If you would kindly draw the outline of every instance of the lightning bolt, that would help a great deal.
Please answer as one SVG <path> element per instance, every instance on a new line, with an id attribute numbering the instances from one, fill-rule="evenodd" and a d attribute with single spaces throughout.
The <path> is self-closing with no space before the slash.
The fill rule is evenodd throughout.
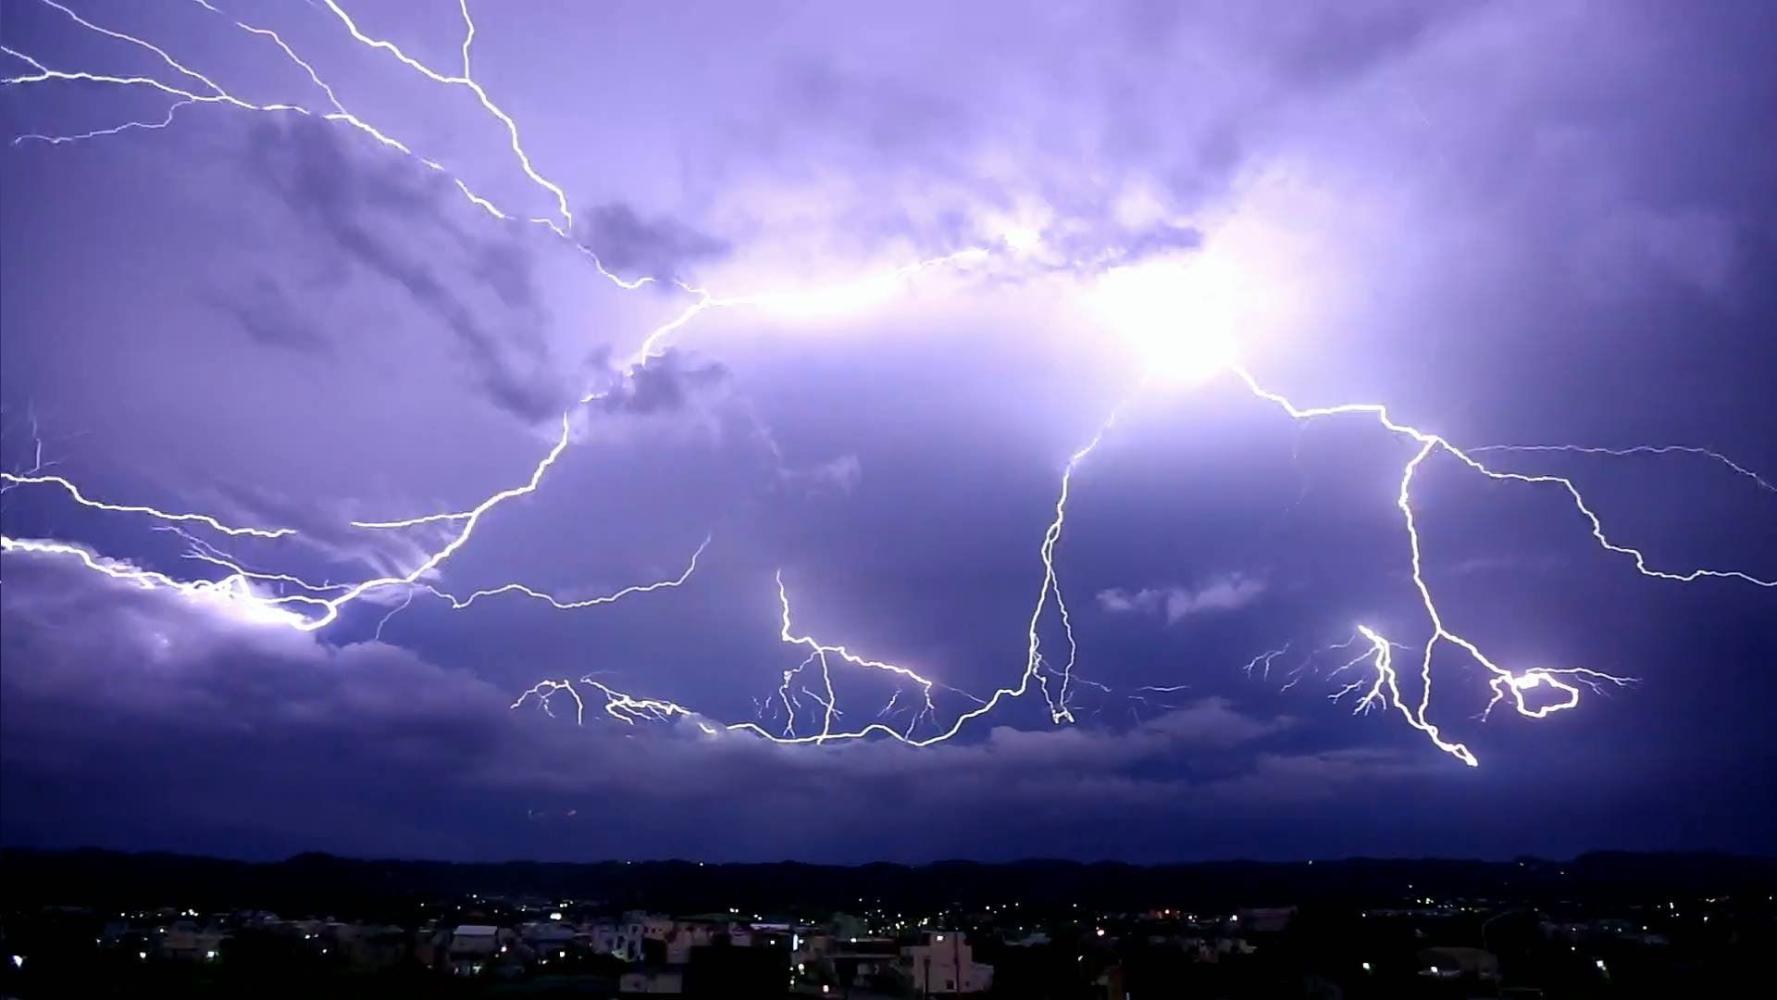
<path id="1" fill-rule="evenodd" d="M 49 555 L 72 559 L 85 568 L 101 575 L 133 584 L 144 590 L 168 589 L 183 595 L 197 604 L 223 610 L 251 623 L 279 625 L 300 628 L 305 621 L 300 615 L 276 608 L 277 601 L 269 601 L 252 590 L 245 575 L 233 574 L 220 581 L 184 581 L 122 561 L 102 557 L 81 546 L 52 540 L 20 538 L 0 535 L 0 552 L 14 552 Z"/>
<path id="2" fill-rule="evenodd" d="M 571 442 L 573 410 L 561 415 L 554 443 L 533 466 L 529 477 L 520 485 L 492 493 L 470 508 L 398 519 L 352 521 L 352 527 L 377 530 L 405 529 L 434 524 L 449 524 L 455 527 L 455 535 L 405 573 L 380 576 L 342 587 L 316 585 L 284 574 L 265 574 L 252 571 L 212 550 L 202 559 L 229 571 L 242 600 L 258 600 L 274 606 L 298 602 L 314 610 L 310 616 L 256 616 L 256 620 L 276 620 L 309 632 L 325 628 L 337 620 L 341 608 L 381 589 L 412 586 L 433 572 L 470 541 L 483 518 L 506 502 L 536 492 Z M 650 332 L 618 373 L 618 385 L 633 381 L 648 362 L 661 356 L 663 340 L 705 309 L 788 301 L 794 293 L 781 291 L 719 298 L 707 294 L 689 309 Z M 9 485 L 54 483 L 83 505 L 99 509 L 145 514 L 169 521 L 196 521 L 228 534 L 274 538 L 294 533 L 292 529 L 231 528 L 210 515 L 171 513 L 144 506 L 101 503 L 86 497 L 72 482 L 62 477 L 2 473 Z M 688 569 L 678 577 L 623 589 L 614 595 L 585 602 L 562 601 L 520 582 L 511 582 L 458 599 L 434 587 L 428 590 L 462 608 L 478 598 L 500 593 L 521 593 L 564 610 L 608 603 L 623 597 L 679 586 L 687 580 L 708 542 L 707 538 L 692 556 Z M 928 269 L 979 259 L 979 252 L 963 251 L 916 262 L 836 286 L 801 293 L 810 300 L 820 301 L 853 288 L 898 283 Z M 291 582 L 310 592 L 337 589 L 341 592 L 324 598 L 310 594 L 256 595 L 247 584 L 251 580 Z M 86 553 L 78 547 L 45 544 L 17 550 L 72 556 Z M 588 391 L 578 403 L 587 406 L 609 398 L 613 390 Z M 135 576 L 138 583 L 152 584 L 163 579 L 178 584 L 162 573 Z M 182 584 L 174 588 L 187 594 L 197 592 Z"/>
<path id="3" fill-rule="evenodd" d="M 785 643 L 810 649 L 810 658 L 821 664 L 821 674 L 826 693 L 825 700 L 811 694 L 824 708 L 822 732 L 816 741 L 832 738 L 832 724 L 839 714 L 832 679 L 830 656 L 860 668 L 887 672 L 915 684 L 920 690 L 924 704 L 919 716 L 928 715 L 936 711 L 932 696 L 933 682 L 909 668 L 888 662 L 866 658 L 851 652 L 846 646 L 825 644 L 811 636 L 796 634 L 793 630 L 791 605 L 780 570 L 775 576 L 781 612 L 780 640 Z M 811 661 L 806 659 L 794 672 L 798 672 Z M 789 684 L 792 673 L 785 673 L 785 687 Z"/>
<path id="4" fill-rule="evenodd" d="M 289 574 L 269 572 L 251 568 L 238 557 L 174 525 L 158 525 L 153 530 L 172 533 L 183 539 L 188 545 L 183 557 L 191 560 L 208 564 L 253 581 L 272 584 L 293 586 L 316 593 L 323 593 L 348 589 L 350 585 L 323 580 L 317 583 Z"/>
<path id="5" fill-rule="evenodd" d="M 1388 431 L 1420 444 L 1417 454 L 1404 466 L 1398 504 L 1407 520 L 1417 579 L 1419 540 L 1408 496 L 1414 474 L 1420 465 L 1433 451 L 1442 450 L 1474 471 L 1494 480 L 1558 486 L 1566 492 L 1575 508 L 1589 524 L 1593 538 L 1605 550 L 1630 557 L 1642 575 L 1678 582 L 1692 582 L 1705 577 L 1741 580 L 1761 587 L 1777 588 L 1777 579 L 1760 578 L 1742 571 L 1703 568 L 1677 572 L 1652 568 L 1642 550 L 1615 542 L 1607 536 L 1601 520 L 1572 481 L 1562 476 L 1525 474 L 1491 469 L 1445 438 L 1393 420 L 1386 404 L 1364 402 L 1302 408 L 1279 394 L 1266 389 L 1244 368 L 1234 367 L 1229 370 L 1241 380 L 1254 396 L 1274 404 L 1298 422 L 1342 415 L 1370 416 Z M 1543 446 L 1553 450 L 1567 450 L 1565 446 Z M 1424 592 L 1423 580 L 1418 581 Z"/>
<path id="6" fill-rule="evenodd" d="M 403 599 L 401 604 L 392 609 L 381 618 L 373 634 L 374 641 L 382 641 L 384 630 L 392 618 L 409 607 L 416 592 L 415 590 L 409 590 Z"/>
<path id="7" fill-rule="evenodd" d="M 572 234 L 574 219 L 565 190 L 539 172 L 523 146 L 517 124 L 468 73 L 469 54 L 476 28 L 466 0 L 459 5 L 466 29 L 462 47 L 465 71 L 462 75 L 442 74 L 406 54 L 396 44 L 366 35 L 347 11 L 331 0 L 323 4 L 356 44 L 386 53 L 434 83 L 467 89 L 507 133 L 510 148 L 526 178 L 555 202 L 557 217 L 526 216 L 501 207 L 475 190 L 442 162 L 420 153 L 386 129 L 351 111 L 313 65 L 276 31 L 233 18 L 209 0 L 192 0 L 198 7 L 229 20 L 239 30 L 269 40 L 289 63 L 300 69 L 325 98 L 325 109 L 294 101 L 259 103 L 242 98 L 146 39 L 97 24 L 54 0 L 38 0 L 88 31 L 146 50 L 183 80 L 172 84 L 152 77 L 54 69 L 31 55 L 1 44 L 0 52 L 26 63 L 34 72 L 0 78 L 0 85 L 26 85 L 59 82 L 82 82 L 128 89 L 149 89 L 176 99 L 159 122 L 127 122 L 114 127 L 67 135 L 30 134 L 17 137 L 13 142 L 36 141 L 56 145 L 116 135 L 132 129 L 159 130 L 172 126 L 177 111 L 193 105 L 214 105 L 255 113 L 299 116 L 350 127 L 383 148 L 395 152 L 448 179 L 469 204 L 500 221 L 522 221 L 543 227 L 587 257 L 603 277 L 627 291 L 653 283 L 653 276 L 625 278 L 607 269 L 594 251 L 578 242 Z"/>
<path id="8" fill-rule="evenodd" d="M 1413 582 L 1432 630 L 1419 655 L 1419 699 L 1404 696 L 1394 656 L 1398 645 L 1367 624 L 1358 624 L 1352 637 L 1311 653 L 1286 687 L 1293 686 L 1318 656 L 1362 643 L 1366 648 L 1329 671 L 1333 678 L 1367 661 L 1372 676 L 1355 680 L 1328 697 L 1335 702 L 1367 687 L 1354 712 L 1365 713 L 1376 707 L 1389 707 L 1440 750 L 1473 767 L 1480 761 L 1466 744 L 1449 738 L 1430 716 L 1433 687 L 1432 660 L 1439 645 L 1455 646 L 1488 671 L 1492 698 L 1480 715 L 1485 720 L 1499 704 L 1510 704 L 1519 715 L 1536 720 L 1578 706 L 1582 691 L 1632 684 L 1634 679 L 1583 667 L 1534 667 L 1517 671 L 1500 665 L 1469 639 L 1451 629 L 1425 578 L 1422 538 L 1411 492 L 1415 475 L 1429 456 L 1442 450 L 1490 480 L 1560 487 L 1588 524 L 1596 544 L 1607 551 L 1629 557 L 1639 574 L 1684 584 L 1707 578 L 1738 580 L 1769 588 L 1774 583 L 1738 570 L 1697 569 L 1677 572 L 1653 568 L 1642 551 L 1612 540 L 1576 486 L 1566 478 L 1492 470 L 1443 437 L 1394 420 L 1385 404 L 1361 402 L 1306 408 L 1265 387 L 1246 369 L 1232 365 L 1228 370 L 1255 398 L 1273 405 L 1298 422 L 1341 416 L 1370 417 L 1388 432 L 1416 444 L 1411 457 L 1402 466 L 1395 504 L 1403 519 Z M 798 667 L 785 672 L 779 694 L 792 721 L 781 734 L 770 733 L 755 722 L 735 722 L 724 727 L 783 744 L 822 743 L 880 735 L 920 748 L 949 740 L 973 720 L 993 711 L 1002 701 L 1023 697 L 1034 682 L 1048 696 L 1046 673 L 1056 673 L 1063 682 L 1090 683 L 1072 675 L 1078 651 L 1055 565 L 1055 552 L 1063 534 L 1074 475 L 1117 422 L 1120 404 L 1085 445 L 1074 452 L 1064 465 L 1053 514 L 1038 549 L 1043 576 L 1028 625 L 1026 665 L 1015 685 L 1000 688 L 935 734 L 919 738 L 876 722 L 848 731 L 834 731 L 837 709 L 826 655 L 838 653 L 858 665 L 905 670 L 851 656 L 842 646 L 827 645 L 792 633 L 788 597 L 778 576 L 782 640 L 807 646 L 812 652 Z M 820 733 L 796 735 L 790 688 L 794 677 L 813 663 L 820 663 L 828 695 L 801 689 L 825 709 Z M 1060 670 L 1046 667 L 1040 630 L 1052 603 L 1067 643 L 1067 657 Z M 1287 645 L 1257 655 L 1242 669 L 1268 676 L 1271 664 L 1289 650 Z M 1049 700 L 1052 722 L 1063 724 L 1075 721 L 1064 697 Z M 1560 693 L 1560 699 L 1532 706 L 1526 695 L 1543 688 Z M 1134 689 L 1137 693 L 1181 691 L 1185 685 L 1150 685 Z M 931 680 L 907 670 L 927 694 L 929 713 Z M 899 691 L 878 715 L 878 719 L 894 710 Z"/>
<path id="9" fill-rule="evenodd" d="M 168 575 L 101 558 L 77 545 L 0 536 L 9 551 L 72 557 L 88 569 L 148 588 L 165 587 L 186 595 L 213 601 L 219 591 L 229 594 L 232 606 L 261 605 L 263 610 L 247 616 L 254 621 L 286 625 L 310 633 L 334 623 L 343 607 L 381 589 L 410 586 L 425 578 L 469 542 L 484 517 L 503 503 L 537 491 L 547 470 L 557 461 L 571 439 L 571 419 L 564 413 L 559 437 L 523 484 L 493 493 L 454 520 L 459 522 L 455 535 L 405 573 L 379 576 L 348 585 L 316 584 L 289 574 L 270 574 L 249 569 L 212 546 L 199 544 L 187 556 L 225 569 L 229 573 L 222 582 L 176 580 Z M 208 515 L 172 513 L 145 506 L 103 503 L 87 497 L 71 482 L 59 476 L 22 476 L 0 472 L 11 485 L 54 483 L 84 506 L 111 511 L 143 514 L 168 522 L 196 521 L 225 534 L 275 538 L 291 533 L 289 529 L 233 528 Z M 565 609 L 608 604 L 633 595 L 678 587 L 688 580 L 709 541 L 707 536 L 680 575 L 646 584 L 633 585 L 607 595 L 580 601 L 563 601 L 520 583 L 505 584 L 458 599 L 428 585 L 431 591 L 460 609 L 481 597 L 515 591 Z M 306 592 L 294 594 L 267 594 L 254 589 L 253 581 L 294 584 Z M 295 603 L 313 611 L 307 616 L 283 608 Z"/>
<path id="10" fill-rule="evenodd" d="M 557 610 L 576 610 L 614 603 L 630 596 L 683 586 L 695 572 L 699 560 L 713 539 L 707 536 L 693 553 L 684 570 L 676 576 L 644 584 L 632 584 L 606 594 L 585 598 L 566 600 L 520 583 L 509 583 L 493 588 L 478 590 L 460 598 L 430 585 L 424 585 L 420 588 L 448 602 L 454 610 L 468 609 L 477 599 L 509 593 L 516 593 L 548 604 Z"/>
<path id="11" fill-rule="evenodd" d="M 128 121 L 115 126 L 91 130 L 86 132 L 62 135 L 51 135 L 39 133 L 26 133 L 13 138 L 14 145 L 35 141 L 52 146 L 117 135 L 132 130 L 161 130 L 171 126 L 179 110 L 193 105 L 197 101 L 190 99 L 182 99 L 171 104 L 162 118 L 157 121 Z M 0 51 L 8 51 L 3 46 Z"/>
<path id="12" fill-rule="evenodd" d="M 1274 661 L 1288 652 L 1291 645 L 1287 642 L 1284 646 L 1258 654 L 1246 663 L 1242 669 L 1247 677 L 1251 678 L 1255 670 L 1261 670 L 1263 679 L 1269 679 L 1271 666 Z"/>
<path id="13" fill-rule="evenodd" d="M 1703 447 L 1678 445 L 1650 446 L 1645 445 L 1622 448 L 1612 448 L 1558 444 L 1554 445 L 1490 445 L 1470 448 L 1469 453 L 1496 452 L 1535 453 L 1542 452 L 1553 452 L 1620 457 L 1647 455 L 1688 454 L 1707 458 L 1750 480 L 1764 491 L 1777 493 L 1777 487 L 1760 475 L 1717 451 Z"/>
<path id="14" fill-rule="evenodd" d="M 120 513 L 144 514 L 163 521 L 200 523 L 225 535 L 273 539 L 295 534 L 294 529 L 283 528 L 273 529 L 230 526 L 207 514 L 167 512 L 151 506 L 111 503 L 94 499 L 85 495 L 76 484 L 61 476 L 49 475 L 22 475 L 0 471 L 0 480 L 12 486 L 45 485 L 58 487 L 79 505 L 92 509 Z"/>
<path id="15" fill-rule="evenodd" d="M 1600 549 L 1625 558 L 1643 576 L 1681 584 L 1714 579 L 1777 588 L 1777 581 L 1736 569 L 1657 569 L 1641 549 L 1614 540 L 1575 484 L 1568 477 L 1503 471 L 1481 463 L 1477 453 L 1559 452 L 1621 456 L 1684 453 L 1709 458 L 1774 493 L 1771 482 L 1710 448 L 1672 445 L 1609 449 L 1569 445 L 1493 445 L 1463 450 L 1442 437 L 1394 420 L 1385 404 L 1360 402 L 1306 408 L 1265 387 L 1243 367 L 1226 368 L 1255 397 L 1300 422 L 1343 416 L 1367 417 L 1414 449 L 1401 468 L 1395 504 L 1404 524 L 1411 575 L 1431 632 L 1420 650 L 1418 699 L 1403 696 L 1394 656 L 1398 646 L 1364 623 L 1338 650 L 1362 643 L 1366 648 L 1334 669 L 1329 678 L 1367 663 L 1371 674 L 1330 695 L 1335 701 L 1363 689 L 1356 711 L 1389 707 L 1443 751 L 1473 767 L 1477 757 L 1430 719 L 1433 656 L 1440 646 L 1454 647 L 1487 670 L 1492 696 L 1481 717 L 1506 703 L 1522 716 L 1538 719 L 1579 705 L 1581 694 L 1632 680 L 1583 667 L 1508 669 L 1450 627 L 1425 578 L 1421 531 L 1411 492 L 1426 460 L 1442 452 L 1486 479 L 1562 489 Z M 1037 549 L 1041 580 L 1026 630 L 1025 662 L 1015 682 L 977 699 L 902 665 L 867 658 L 794 629 L 787 589 L 778 573 L 779 640 L 809 652 L 797 667 L 784 671 L 778 697 L 788 717 L 782 733 L 772 734 L 753 721 L 720 726 L 780 743 L 818 744 L 880 736 L 921 748 L 943 742 L 1006 702 L 1040 689 L 1054 725 L 1074 723 L 1071 696 L 1077 685 L 1105 687 L 1075 675 L 1080 650 L 1055 564 L 1075 474 L 1117 422 L 1120 404 L 1063 464 L 1054 509 Z M 430 582 L 441 566 L 470 541 L 483 518 L 511 500 L 535 493 L 570 443 L 573 409 L 562 414 L 560 432 L 524 481 L 459 510 L 400 518 L 351 522 L 356 529 L 393 530 L 445 526 L 447 539 L 407 570 L 350 583 L 313 583 L 292 574 L 255 569 L 181 527 L 193 524 L 232 538 L 279 539 L 295 530 L 232 526 L 215 516 L 93 499 L 67 478 L 42 474 L 42 457 L 29 473 L 5 473 L 0 492 L 19 486 L 53 487 L 84 508 L 150 518 L 187 539 L 186 557 L 225 572 L 220 580 L 183 580 L 66 542 L 0 536 L 0 550 L 67 558 L 88 570 L 147 589 L 165 589 L 253 621 L 315 632 L 335 622 L 344 606 L 387 589 L 405 589 L 403 603 L 380 619 L 376 633 L 422 589 L 462 610 L 482 598 L 514 593 L 565 611 L 593 607 L 687 583 L 709 543 L 707 536 L 679 575 L 571 601 L 516 581 L 456 596 Z M 591 261 L 600 276 L 627 291 L 656 282 L 652 274 L 627 278 L 614 273 L 574 235 L 576 221 L 567 191 L 543 172 L 526 149 L 518 123 L 473 75 L 472 49 L 477 27 L 467 0 L 458 1 L 463 27 L 460 72 L 435 69 L 390 40 L 371 35 L 335 0 L 321 0 L 320 7 L 347 40 L 446 90 L 466 92 L 499 129 L 520 172 L 554 207 L 549 216 L 527 215 L 501 206 L 476 191 L 450 168 L 350 109 L 309 60 L 275 30 L 238 20 L 207 0 L 192 1 L 247 34 L 268 41 L 324 97 L 324 104 L 248 101 L 148 39 L 97 24 L 54 0 L 38 0 L 84 30 L 149 53 L 165 71 L 153 76 L 61 69 L 3 44 L 0 50 L 29 68 L 0 82 L 14 87 L 74 82 L 158 93 L 171 99 L 164 117 L 71 134 L 28 134 L 13 139 L 58 145 L 172 127 L 181 111 L 197 106 L 312 119 L 340 125 L 448 180 L 469 204 L 496 220 L 542 226 Z M 977 246 L 823 288 L 726 294 L 675 280 L 671 286 L 691 300 L 674 316 L 649 332 L 616 373 L 618 386 L 632 380 L 673 335 L 709 310 L 748 307 L 820 311 L 876 300 L 927 269 L 971 266 L 994 252 Z M 601 697 L 605 715 L 623 722 L 692 720 L 706 733 L 718 732 L 698 713 L 675 702 L 623 693 L 590 677 L 541 681 L 518 697 L 513 708 L 534 702 L 552 716 L 552 698 L 568 696 L 583 723 L 586 696 Z M 895 677 L 896 688 L 874 722 L 843 730 L 834 663 Z M 935 688 L 964 695 L 975 703 L 946 726 L 936 721 Z M 798 690 L 822 709 L 819 732 L 797 733 Z M 921 695 L 905 730 L 889 725 L 904 692 Z M 1065 653 L 1052 661 L 1045 653 L 1042 632 L 1052 624 L 1061 631 Z M 1288 645 L 1250 660 L 1245 672 L 1268 671 Z M 819 665 L 821 694 L 797 682 L 807 669 Z M 584 394 L 581 408 L 610 397 L 608 389 Z M 1547 691 L 1559 697 L 1533 706 L 1526 695 Z M 1137 687 L 1136 692 L 1169 692 L 1180 686 Z M 1318 652 L 1291 676 L 1292 687 Z M 922 723 L 937 731 L 915 736 Z"/>
<path id="16" fill-rule="evenodd" d="M 838 711 L 829 656 L 838 658 L 857 667 L 888 672 L 918 685 L 927 704 L 915 721 L 935 711 L 930 694 L 935 682 L 906 667 L 858 656 L 844 646 L 825 643 L 794 631 L 789 598 L 780 573 L 776 576 L 780 603 L 780 640 L 811 650 L 800 666 L 785 672 L 779 694 L 792 722 L 780 735 L 771 733 L 754 720 L 726 724 L 725 730 L 748 733 L 781 744 L 796 745 L 858 740 L 877 734 L 921 749 L 952 739 L 971 721 L 992 712 L 1002 701 L 1023 697 L 1035 682 L 1047 692 L 1040 630 L 1052 600 L 1067 639 L 1069 654 L 1060 676 L 1067 680 L 1078 653 L 1054 564 L 1055 551 L 1063 532 L 1074 473 L 1098 446 L 1117 420 L 1122 406 L 1117 407 L 1088 442 L 1070 455 L 1064 466 L 1053 515 L 1038 551 L 1043 568 L 1042 580 L 1027 630 L 1027 663 L 1015 685 L 998 688 L 987 699 L 971 698 L 977 703 L 935 734 L 917 737 L 876 720 L 852 730 L 834 730 Z M 826 692 L 824 699 L 803 687 L 802 691 L 823 706 L 822 728 L 818 733 L 800 735 L 793 728 L 795 710 L 789 689 L 794 676 L 812 663 L 819 663 Z M 529 690 L 514 706 L 525 703 L 526 696 L 545 697 L 571 682 L 551 680 Z M 1074 721 L 1071 711 L 1060 700 L 1048 700 L 1052 718 L 1057 724 Z M 677 705 L 687 717 L 699 714 Z"/>
<path id="17" fill-rule="evenodd" d="M 1763 587 L 1777 586 L 1777 581 L 1763 579 L 1737 570 L 1698 569 L 1676 572 L 1651 568 L 1643 551 L 1610 540 L 1601 522 L 1572 481 L 1560 476 L 1530 475 L 1492 470 L 1444 438 L 1394 420 L 1384 404 L 1354 403 L 1304 408 L 1265 388 L 1247 371 L 1237 367 L 1232 370 L 1254 396 L 1274 404 L 1297 421 L 1344 415 L 1368 415 L 1390 432 L 1415 442 L 1418 447 L 1403 468 L 1395 501 L 1404 521 L 1410 549 L 1412 578 L 1432 628 L 1420 658 L 1420 697 L 1415 707 L 1402 700 L 1389 643 L 1370 627 L 1359 625 L 1359 632 L 1373 644 L 1376 679 L 1359 708 L 1385 697 L 1414 728 L 1424 732 L 1437 747 L 1473 767 L 1479 763 L 1467 746 L 1444 739 L 1427 717 L 1432 693 L 1432 659 L 1440 643 L 1456 646 L 1493 675 L 1489 683 L 1494 695 L 1483 715 L 1500 702 L 1510 701 L 1519 714 L 1536 719 L 1580 704 L 1580 683 L 1595 689 L 1598 684 L 1625 685 L 1633 680 L 1585 668 L 1534 668 L 1518 672 L 1500 666 L 1470 640 L 1450 630 L 1424 576 L 1422 541 L 1410 494 L 1415 474 L 1434 451 L 1442 450 L 1491 480 L 1560 486 L 1589 525 L 1595 542 L 1605 550 L 1630 557 L 1637 571 L 1644 576 L 1685 583 L 1707 577 L 1742 580 Z M 1524 694 L 1544 686 L 1564 693 L 1563 700 L 1531 708 Z"/>

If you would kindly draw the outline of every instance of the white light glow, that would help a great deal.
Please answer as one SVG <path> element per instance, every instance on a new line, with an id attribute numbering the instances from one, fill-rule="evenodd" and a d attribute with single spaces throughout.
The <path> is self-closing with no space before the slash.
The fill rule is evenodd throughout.
<path id="1" fill-rule="evenodd" d="M 1129 344 L 1147 374 L 1164 381 L 1194 383 L 1210 377 L 1238 362 L 1234 339 L 1242 311 L 1241 283 L 1232 269 L 1209 254 L 1183 258 L 1166 258 L 1115 268 L 1105 273 L 1088 293 L 1087 302 L 1095 319 Z"/>
<path id="2" fill-rule="evenodd" d="M 1001 231 L 1001 240 L 1007 248 L 1016 254 L 1022 255 L 1032 253 L 1041 247 L 1043 242 L 1041 230 L 1033 226 L 1021 225 L 1008 225 Z"/>

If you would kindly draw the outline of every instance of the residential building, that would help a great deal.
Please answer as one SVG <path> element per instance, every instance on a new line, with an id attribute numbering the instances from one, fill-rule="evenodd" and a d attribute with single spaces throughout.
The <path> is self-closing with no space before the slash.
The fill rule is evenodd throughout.
<path id="1" fill-rule="evenodd" d="M 933 931 L 925 933 L 920 943 L 902 947 L 900 964 L 911 978 L 915 991 L 925 995 L 953 995 L 985 992 L 991 987 L 993 966 L 975 962 L 965 934 L 952 931 Z"/>

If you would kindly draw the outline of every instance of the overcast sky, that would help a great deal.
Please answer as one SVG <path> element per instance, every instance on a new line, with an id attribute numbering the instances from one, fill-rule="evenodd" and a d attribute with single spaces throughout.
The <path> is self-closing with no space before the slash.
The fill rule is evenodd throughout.
<path id="1" fill-rule="evenodd" d="M 457 609 L 425 588 L 379 586 L 311 632 L 273 612 L 100 574 L 71 554 L 10 548 L 0 565 L 0 837 L 10 844 L 174 849 L 259 857 L 304 850 L 457 858 L 868 859 L 1566 854 L 1593 848 L 1767 849 L 1776 840 L 1777 568 L 1777 285 L 1777 9 L 1766 3 L 789 4 L 471 3 L 470 85 L 430 79 L 373 38 L 447 79 L 463 73 L 465 16 L 451 1 L 122 3 L 0 0 L 0 111 L 9 145 L 0 152 L 0 467 L 68 479 L 93 498 L 297 532 L 271 540 L 79 505 L 56 483 L 7 483 L 3 534 L 182 583 L 228 575 L 191 546 L 259 572 L 346 583 L 408 573 L 457 534 L 460 520 L 387 531 L 349 525 L 467 509 L 528 480 L 568 425 L 568 444 L 532 491 L 499 503 L 421 583 L 462 597 L 516 582 L 567 603 L 658 580 L 684 583 L 570 611 L 510 590 Z M 1412 498 L 1427 582 L 1445 622 L 1508 670 L 1581 666 L 1625 678 L 1542 720 L 1493 710 L 1486 669 L 1444 643 L 1424 720 L 1479 759 L 1472 769 L 1415 728 L 1420 650 L 1431 633 L 1397 496 L 1416 443 L 1359 414 L 1298 423 L 1218 363 L 1230 360 L 1300 406 L 1387 402 L 1393 417 L 1458 445 L 1706 446 L 1751 474 L 1699 453 L 1473 452 L 1495 469 L 1569 477 L 1616 542 L 1660 572 L 1739 571 L 1752 578 L 1659 579 L 1603 547 L 1560 484 L 1491 481 L 1442 451 L 1416 469 Z M 1063 470 L 1103 430 L 1074 470 L 1054 563 L 1079 651 L 1065 690 L 1066 637 L 1051 594 L 1039 623 L 1042 680 L 923 749 L 883 736 L 785 747 L 730 725 L 818 734 L 827 682 L 780 633 L 780 577 L 795 631 L 933 680 L 933 713 L 902 675 L 830 657 L 837 733 L 881 722 L 923 742 L 1023 676 Z M 1403 705 L 1353 714 L 1376 672 L 1358 623 L 1396 642 Z M 694 714 L 625 723 L 584 678 Z M 542 679 L 575 681 L 585 721 L 567 695 L 513 702 Z M 212 99 L 191 103 L 149 84 L 41 78 L 56 72 L 147 80 Z M 649 334 L 683 315 L 714 296 L 628 371 Z"/>

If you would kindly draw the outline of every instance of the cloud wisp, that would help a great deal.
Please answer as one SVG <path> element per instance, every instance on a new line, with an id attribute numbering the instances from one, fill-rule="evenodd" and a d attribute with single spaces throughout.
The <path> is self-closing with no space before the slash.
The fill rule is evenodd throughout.
<path id="1" fill-rule="evenodd" d="M 1267 591 L 1267 585 L 1262 579 L 1235 573 L 1216 577 L 1195 586 L 1174 585 L 1136 589 L 1112 588 L 1099 591 L 1096 596 L 1099 607 L 1110 614 L 1161 617 L 1170 626 L 1192 616 L 1234 611 L 1252 605 Z"/>

